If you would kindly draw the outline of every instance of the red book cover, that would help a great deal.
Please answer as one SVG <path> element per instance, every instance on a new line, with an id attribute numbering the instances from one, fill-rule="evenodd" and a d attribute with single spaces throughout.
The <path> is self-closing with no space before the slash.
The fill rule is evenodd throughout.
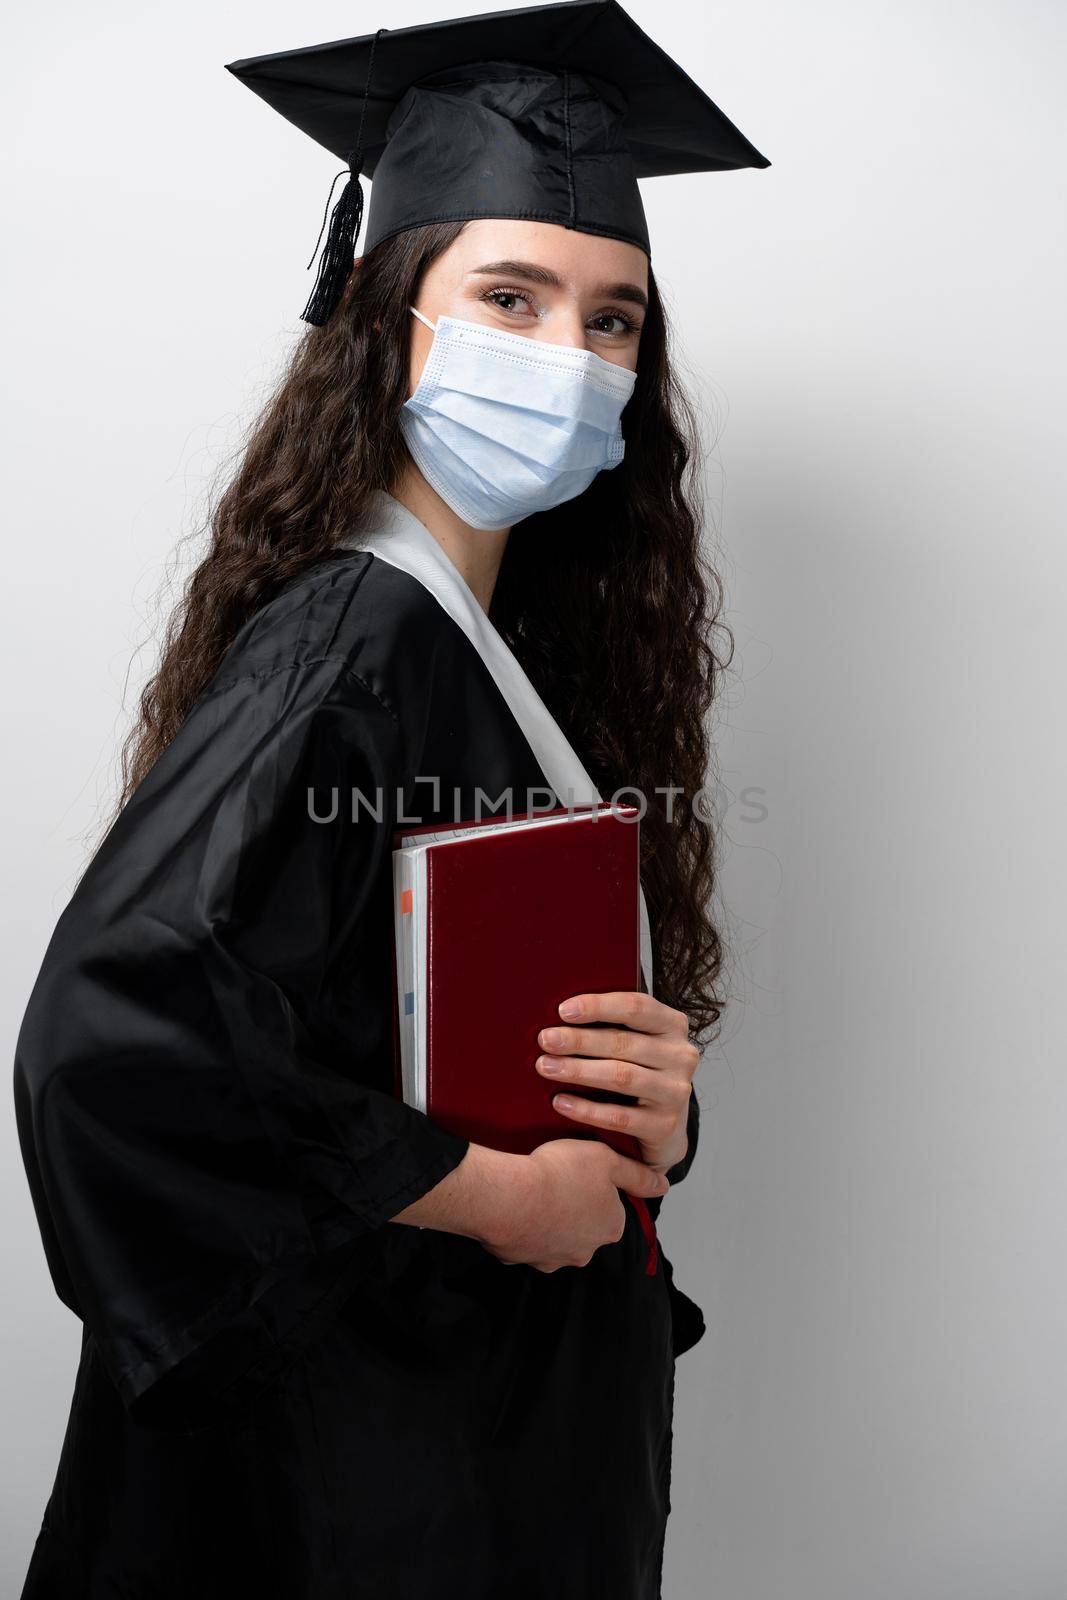
<path id="1" fill-rule="evenodd" d="M 444 828 L 409 829 L 396 836 L 413 845 L 431 837 L 418 887 L 398 900 L 397 913 L 422 922 L 419 976 L 403 994 L 394 984 L 394 1036 L 398 1090 L 403 1093 L 400 1060 L 401 1010 L 417 1016 L 423 1042 L 424 1111 L 435 1121 L 484 1146 L 525 1154 L 551 1138 L 597 1138 L 640 1160 L 639 1142 L 630 1134 L 581 1126 L 555 1109 L 551 1096 L 561 1092 L 626 1103 L 618 1093 L 549 1081 L 536 1068 L 539 1029 L 559 1023 L 558 1002 L 577 993 L 640 988 L 639 817 L 634 807 L 616 806 L 594 810 L 543 814 L 563 819 L 543 825 L 489 831 L 499 819 Z M 473 825 L 473 836 L 450 839 L 448 834 Z M 640 1201 L 642 1226 L 651 1231 L 651 1219 Z"/>

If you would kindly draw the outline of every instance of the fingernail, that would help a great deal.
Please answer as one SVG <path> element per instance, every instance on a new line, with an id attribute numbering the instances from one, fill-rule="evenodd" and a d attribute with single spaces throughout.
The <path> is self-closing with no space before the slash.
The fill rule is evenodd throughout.
<path id="1" fill-rule="evenodd" d="M 558 1009 L 561 1016 L 567 1019 L 572 1019 L 581 1016 L 582 1012 L 582 1005 L 580 999 L 574 998 L 570 998 L 560 1003 Z"/>
<path id="2" fill-rule="evenodd" d="M 572 1109 L 574 1105 L 574 1101 L 571 1097 L 564 1095 L 555 1095 L 553 1103 L 561 1109 L 566 1110 Z"/>
<path id="3" fill-rule="evenodd" d="M 562 1063 L 550 1057 L 542 1056 L 537 1059 L 537 1065 L 542 1072 L 551 1075 L 558 1075 L 562 1070 Z"/>
<path id="4" fill-rule="evenodd" d="M 542 1030 L 539 1036 L 539 1042 L 544 1046 L 550 1047 L 559 1046 L 565 1042 L 564 1037 L 563 1030 L 552 1028 L 547 1028 Z"/>

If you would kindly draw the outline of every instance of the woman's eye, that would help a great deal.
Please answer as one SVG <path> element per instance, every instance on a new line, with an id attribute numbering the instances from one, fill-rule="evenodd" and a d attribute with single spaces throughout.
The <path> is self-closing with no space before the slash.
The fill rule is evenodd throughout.
<path id="1" fill-rule="evenodd" d="M 632 319 L 621 313 L 602 312 L 593 319 L 593 327 L 596 332 L 610 336 L 617 336 L 635 331 L 636 326 Z"/>
<path id="2" fill-rule="evenodd" d="M 513 314 L 518 310 L 529 306 L 528 298 L 518 292 L 501 289 L 494 289 L 487 292 L 486 298 L 507 314 Z"/>

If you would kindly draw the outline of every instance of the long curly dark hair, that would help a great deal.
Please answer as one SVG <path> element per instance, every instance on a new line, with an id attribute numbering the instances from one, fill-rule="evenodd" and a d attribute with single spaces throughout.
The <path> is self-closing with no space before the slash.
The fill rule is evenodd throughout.
<path id="1" fill-rule="evenodd" d="M 635 389 L 623 415 L 625 459 L 571 502 L 518 523 L 507 544 L 489 613 L 605 795 L 630 786 L 643 796 L 642 875 L 656 950 L 656 997 L 686 1013 L 695 1036 L 713 1036 L 724 1004 L 716 989 L 724 953 L 711 908 L 716 866 L 714 819 L 705 797 L 710 755 L 706 718 L 734 644 L 722 617 L 722 584 L 701 553 L 696 417 L 672 370 L 666 314 L 650 271 Z M 178 730 L 245 622 L 302 572 L 332 553 L 359 517 L 372 490 L 392 490 L 408 460 L 397 418 L 409 391 L 410 315 L 425 269 L 453 243 L 465 224 L 453 222 L 413 228 L 378 244 L 352 270 L 342 301 L 324 326 L 307 328 L 272 397 L 250 431 L 235 473 L 210 513 L 210 548 L 193 572 L 166 626 L 159 666 L 140 696 L 138 717 L 122 748 L 122 805 Z"/>

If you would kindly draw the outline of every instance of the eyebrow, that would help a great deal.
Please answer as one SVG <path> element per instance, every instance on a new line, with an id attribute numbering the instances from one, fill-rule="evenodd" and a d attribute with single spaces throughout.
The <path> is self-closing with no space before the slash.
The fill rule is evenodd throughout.
<path id="1" fill-rule="evenodd" d="M 485 264 L 470 270 L 472 276 L 504 276 L 523 279 L 546 287 L 564 288 L 563 280 L 553 270 L 532 262 L 510 259 L 506 259 Z M 599 284 L 593 293 L 612 299 L 624 300 L 638 305 L 645 311 L 648 307 L 648 297 L 638 285 L 628 282 Z"/>

